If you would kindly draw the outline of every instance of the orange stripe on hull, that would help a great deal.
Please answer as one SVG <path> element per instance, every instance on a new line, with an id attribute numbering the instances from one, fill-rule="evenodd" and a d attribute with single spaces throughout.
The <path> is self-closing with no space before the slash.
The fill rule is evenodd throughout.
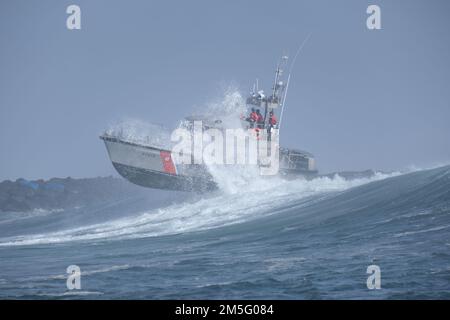
<path id="1" fill-rule="evenodd" d="M 160 151 L 160 155 L 163 165 L 164 170 L 167 174 L 168 173 L 176 175 L 177 173 L 176 168 L 173 161 L 172 162 L 171 154 L 170 152 L 164 151 Z"/>

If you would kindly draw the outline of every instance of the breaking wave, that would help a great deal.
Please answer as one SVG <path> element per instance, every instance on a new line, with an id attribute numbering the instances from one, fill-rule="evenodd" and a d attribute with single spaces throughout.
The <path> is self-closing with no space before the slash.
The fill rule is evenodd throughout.
<path id="1" fill-rule="evenodd" d="M 64 213 L 40 217 L 39 234 L 27 234 L 23 223 L 16 223 L 13 236 L 0 238 L 1 268 L 0 295 L 4 298 L 102 299 L 106 298 L 161 299 L 362 299 L 446 299 L 450 298 L 448 273 L 450 236 L 450 166 L 401 174 L 377 174 L 373 177 L 348 181 L 338 175 L 310 180 L 285 181 L 273 179 L 251 181 L 234 193 L 233 188 L 203 197 L 197 195 L 181 203 L 150 210 L 135 211 L 128 205 L 116 207 L 123 213 L 121 218 L 113 218 L 101 211 L 85 212 L 96 216 L 96 223 L 90 223 L 86 216 L 79 217 L 86 224 L 71 228 L 69 220 L 59 224 L 61 228 L 50 232 L 53 221 L 67 217 Z M 64 292 L 67 266 L 73 264 L 80 266 L 82 273 L 82 290 L 76 293 Z M 379 265 L 383 275 L 382 290 L 366 290 L 366 267 L 373 264 Z M 222 172 L 225 181 L 228 172 Z"/>
<path id="2" fill-rule="evenodd" d="M 300 179 L 289 181 L 276 178 L 259 178 L 252 181 L 245 180 L 243 175 L 237 175 L 241 180 L 237 182 L 227 180 L 232 175 L 230 171 L 223 171 L 215 176 L 220 180 L 222 185 L 228 184 L 228 189 L 206 196 L 200 197 L 196 196 L 190 201 L 135 214 L 122 218 L 95 224 L 54 232 L 30 235 L 23 235 L 0 239 L 0 246 L 28 245 L 61 243 L 73 241 L 90 241 L 112 239 L 129 239 L 186 233 L 222 227 L 276 214 L 288 207 L 299 207 L 312 201 L 316 201 L 339 192 L 374 181 L 384 179 L 397 174 L 377 174 L 371 178 L 346 180 L 337 175 L 333 178 L 321 177 L 309 181 Z"/>

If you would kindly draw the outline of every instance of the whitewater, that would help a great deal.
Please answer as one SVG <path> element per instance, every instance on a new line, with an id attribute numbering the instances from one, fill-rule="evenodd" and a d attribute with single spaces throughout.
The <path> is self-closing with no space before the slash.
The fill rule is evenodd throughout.
<path id="1" fill-rule="evenodd" d="M 56 298 L 60 299 L 105 298 L 268 298 L 298 299 L 345 298 L 450 298 L 450 166 L 406 173 L 378 174 L 372 178 L 348 181 L 340 177 L 287 181 L 275 179 L 255 180 L 239 191 L 228 185 L 239 186 L 242 180 L 220 182 L 226 188 L 210 195 L 193 195 L 180 202 L 143 211 L 148 199 L 134 198 L 102 208 L 21 216 L 16 221 L 0 222 L 0 238 L 0 296 L 4 298 Z M 82 291 L 68 291 L 65 282 L 67 265 L 79 265 L 82 271 Z M 383 274 L 381 290 L 368 290 L 366 286 L 366 267 L 373 264 L 379 265 Z M 119 211 L 121 217 L 109 218 L 110 211 Z M 225 180 L 226 172 L 216 177 Z M 94 223 L 87 218 L 93 215 L 96 219 Z"/>
<path id="2" fill-rule="evenodd" d="M 290 181 L 286 181 L 279 178 L 264 178 L 259 176 L 257 171 L 250 175 L 242 169 L 238 171 L 227 168 L 214 168 L 214 178 L 223 189 L 213 194 L 201 196 L 195 196 L 190 201 L 144 212 L 133 213 L 123 218 L 61 231 L 34 235 L 19 236 L 0 240 L 0 246 L 26 245 L 60 243 L 70 241 L 88 241 L 108 239 L 127 239 L 151 237 L 197 231 L 240 223 L 278 213 L 293 206 L 297 207 L 323 199 L 333 192 L 342 191 L 352 187 L 398 174 L 396 173 L 390 175 L 379 173 L 374 178 L 357 179 L 348 181 L 337 175 L 333 178 L 323 177 L 309 181 L 301 179 Z"/>
<path id="3" fill-rule="evenodd" d="M 427 169 L 414 169 L 407 172 L 377 173 L 369 178 L 347 180 L 337 175 L 306 180 L 300 178 L 288 181 L 277 177 L 264 177 L 249 169 L 209 165 L 208 169 L 219 187 L 217 191 L 206 194 L 174 194 L 171 203 L 163 203 L 157 194 L 137 195 L 124 200 L 72 209 L 41 210 L 19 213 L 4 213 L 0 215 L 0 298 L 17 299 L 324 299 L 450 299 L 450 165 Z M 108 134 L 118 134 L 124 139 L 157 145 L 167 145 L 170 136 L 160 128 L 137 121 L 129 121 L 108 130 Z M 209 106 L 212 114 L 225 109 L 225 122 L 233 127 L 243 109 L 244 100 L 233 90 L 222 100 Z M 72 264 L 81 268 L 81 289 L 71 291 L 66 288 L 67 268 Z M 367 268 L 376 264 L 381 270 L 381 290 L 367 289 Z M 159 135 L 145 135 L 149 130 L 157 131 Z"/>

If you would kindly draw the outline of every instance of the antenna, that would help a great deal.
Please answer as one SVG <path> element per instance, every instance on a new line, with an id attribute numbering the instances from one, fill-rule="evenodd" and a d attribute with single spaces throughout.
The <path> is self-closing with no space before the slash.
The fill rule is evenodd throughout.
<path id="1" fill-rule="evenodd" d="M 274 100 L 276 99 L 278 95 L 280 95 L 279 99 L 281 100 L 281 95 L 283 94 L 284 88 L 282 84 L 280 86 L 280 80 L 282 77 L 284 71 L 284 67 L 286 64 L 289 56 L 283 55 L 277 65 L 276 74 L 275 72 L 275 77 L 272 94 L 272 99 Z M 281 102 L 281 101 L 279 101 L 278 100 L 278 104 Z"/>
<path id="2" fill-rule="evenodd" d="M 299 47 L 292 61 L 292 62 L 291 66 L 289 70 L 289 74 L 290 74 L 295 64 L 296 60 L 298 56 L 302 50 L 304 46 L 307 42 L 311 36 L 311 33 L 308 34 L 308 35 L 303 41 Z"/>
<path id="3" fill-rule="evenodd" d="M 285 103 L 287 95 L 289 84 L 292 70 L 295 64 L 296 60 L 298 56 L 302 50 L 304 46 L 307 42 L 311 36 L 311 33 L 308 34 L 308 35 L 303 41 L 299 47 L 294 57 L 290 67 L 289 70 L 288 78 L 285 91 L 284 94 L 283 101 L 281 107 L 280 118 L 278 128 L 281 129 L 281 124 L 284 110 L 285 106 Z"/>
<path id="4" fill-rule="evenodd" d="M 278 128 L 280 131 L 282 121 L 284 108 L 286 99 L 289 86 L 290 78 L 291 74 L 289 74 L 288 77 L 287 81 L 286 88 L 283 99 L 281 107 L 280 117 L 279 121 Z"/>
<path id="5" fill-rule="evenodd" d="M 277 69 L 276 69 L 274 82 L 272 94 L 272 98 L 275 98 L 277 85 L 280 73 L 280 63 L 282 62 L 278 62 L 277 65 Z"/>

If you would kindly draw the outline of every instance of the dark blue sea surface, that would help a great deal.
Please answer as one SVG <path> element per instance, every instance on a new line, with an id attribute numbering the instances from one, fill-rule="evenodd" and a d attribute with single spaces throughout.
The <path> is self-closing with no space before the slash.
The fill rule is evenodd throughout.
<path id="1" fill-rule="evenodd" d="M 237 192 L 219 192 L 207 195 L 194 195 L 176 203 L 159 205 L 158 200 L 138 197 L 94 207 L 24 213 L 3 213 L 0 217 L 0 298 L 45 299 L 325 299 L 450 299 L 450 165 L 440 168 L 346 182 L 340 177 L 305 180 L 257 182 L 256 186 L 243 188 Z M 81 290 L 68 290 L 66 267 L 77 264 L 81 270 Z M 366 283 L 369 265 L 378 265 L 381 271 L 381 289 L 368 290 Z"/>

